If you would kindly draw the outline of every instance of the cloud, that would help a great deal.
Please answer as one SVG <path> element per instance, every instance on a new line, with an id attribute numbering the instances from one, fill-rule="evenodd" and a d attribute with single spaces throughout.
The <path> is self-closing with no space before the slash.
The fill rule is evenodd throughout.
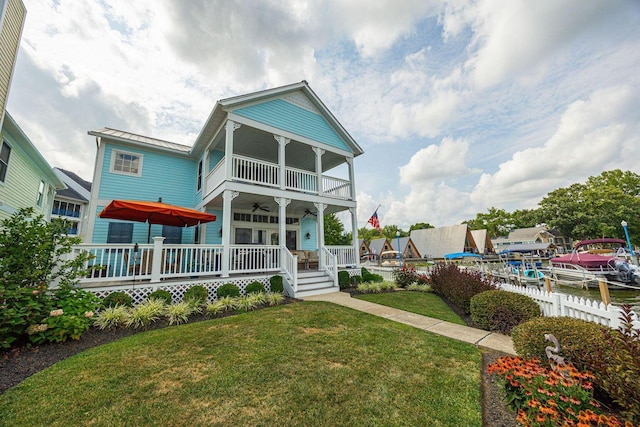
<path id="1" fill-rule="evenodd" d="M 438 146 L 434 144 L 420 150 L 414 154 L 408 163 L 400 168 L 400 183 L 412 186 L 418 186 L 430 181 L 437 181 L 449 178 L 459 178 L 459 177 L 480 172 L 480 170 L 469 168 L 466 164 L 466 158 L 469 148 L 469 142 L 462 140 L 454 140 L 450 138 L 444 138 Z"/>
<path id="2" fill-rule="evenodd" d="M 471 196 L 471 200 L 486 207 L 499 206 L 509 203 L 527 200 L 535 203 L 548 192 L 575 182 L 580 182 L 607 169 L 620 168 L 639 169 L 636 160 L 640 154 L 640 104 L 638 90 L 628 86 L 616 86 L 593 92 L 586 100 L 579 100 L 569 105 L 562 115 L 556 131 L 542 146 L 530 148 L 514 153 L 511 159 L 501 164 L 495 174 L 483 174 Z"/>

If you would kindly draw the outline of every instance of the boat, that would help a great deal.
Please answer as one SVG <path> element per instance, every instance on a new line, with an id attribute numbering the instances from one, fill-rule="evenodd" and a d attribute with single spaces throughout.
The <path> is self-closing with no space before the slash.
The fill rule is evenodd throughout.
<path id="1" fill-rule="evenodd" d="M 598 282 L 605 281 L 611 289 L 640 289 L 640 268 L 630 263 L 625 248 L 626 243 L 623 239 L 607 238 L 600 238 L 580 241 L 576 243 L 572 252 L 568 254 L 550 259 L 549 270 L 555 280 L 567 285 L 578 286 L 586 289 L 598 287 Z"/>

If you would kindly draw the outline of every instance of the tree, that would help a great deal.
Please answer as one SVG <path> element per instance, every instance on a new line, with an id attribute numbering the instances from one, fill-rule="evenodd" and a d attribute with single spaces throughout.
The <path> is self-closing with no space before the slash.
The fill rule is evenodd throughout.
<path id="1" fill-rule="evenodd" d="M 383 237 L 382 233 L 377 230 L 378 229 L 372 228 L 363 227 L 358 229 L 358 238 L 363 239 L 367 244 L 371 242 L 371 240 L 376 239 L 380 237 Z"/>
<path id="2" fill-rule="evenodd" d="M 585 184 L 576 183 L 566 188 L 561 188 L 553 191 L 543 198 L 539 204 L 540 215 L 551 228 L 557 228 L 564 235 L 577 240 L 602 237 L 625 237 L 621 224 L 623 220 L 627 221 L 632 241 L 636 244 L 640 243 L 640 175 L 629 171 L 613 170 L 604 172 L 598 176 L 588 178 Z"/>
<path id="3" fill-rule="evenodd" d="M 467 221 L 465 221 L 471 230 L 477 230 L 486 229 L 490 237 L 499 237 L 507 234 L 515 227 L 513 217 L 513 215 L 502 209 L 491 207 L 486 214 L 484 213 L 478 213 L 475 219 Z"/>
<path id="4" fill-rule="evenodd" d="M 411 231 L 415 230 L 428 229 L 433 228 L 435 227 L 428 223 L 419 222 L 421 223 L 417 223 L 410 226 L 409 231 L 409 235 L 411 232 Z"/>
<path id="5" fill-rule="evenodd" d="M 389 239 L 393 239 L 396 238 L 396 235 L 399 230 L 401 235 L 399 236 L 404 237 L 408 236 L 408 233 L 401 230 L 398 226 L 394 225 L 387 225 L 382 228 L 382 232 L 383 236 Z"/>
<path id="6" fill-rule="evenodd" d="M 341 221 L 332 213 L 324 216 L 324 236 L 326 245 L 349 245 L 352 243 L 350 239 L 351 233 L 344 233 L 344 227 Z"/>
<path id="7" fill-rule="evenodd" d="M 525 228 L 534 227 L 545 221 L 540 221 L 540 211 L 537 209 L 525 209 L 521 210 L 515 210 L 511 215 L 514 228 Z"/>

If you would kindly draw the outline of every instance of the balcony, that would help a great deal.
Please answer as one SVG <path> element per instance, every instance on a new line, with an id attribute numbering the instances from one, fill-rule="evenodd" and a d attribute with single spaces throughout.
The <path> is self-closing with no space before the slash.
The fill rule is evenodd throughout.
<path id="1" fill-rule="evenodd" d="M 279 164 L 237 155 L 233 155 L 232 160 L 232 173 L 231 178 L 236 181 L 268 187 L 277 188 L 283 188 L 287 190 L 311 194 L 343 200 L 353 200 L 350 182 L 343 179 L 322 175 L 320 180 L 315 172 L 289 167 L 285 167 L 284 182 L 282 184 Z M 225 176 L 226 158 L 223 158 L 207 176 L 206 181 L 206 195 L 211 192 L 223 183 Z"/>

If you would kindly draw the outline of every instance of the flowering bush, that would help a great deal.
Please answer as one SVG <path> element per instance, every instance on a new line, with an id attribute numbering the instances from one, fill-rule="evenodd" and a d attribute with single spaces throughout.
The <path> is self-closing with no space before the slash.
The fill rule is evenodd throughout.
<path id="1" fill-rule="evenodd" d="M 402 267 L 393 271 L 393 276 L 396 283 L 402 288 L 406 288 L 417 281 L 417 273 L 415 267 L 411 264 L 405 263 Z"/>
<path id="2" fill-rule="evenodd" d="M 632 426 L 631 423 L 622 424 L 613 416 L 601 415 L 600 404 L 593 399 L 592 374 L 578 371 L 573 365 L 555 365 L 553 370 L 543 367 L 538 359 L 528 359 L 507 356 L 499 358 L 496 363 L 489 365 L 488 372 L 501 377 L 506 401 L 512 409 L 517 410 L 517 421 L 524 426 L 574 426 L 578 427 L 597 426 Z"/>

